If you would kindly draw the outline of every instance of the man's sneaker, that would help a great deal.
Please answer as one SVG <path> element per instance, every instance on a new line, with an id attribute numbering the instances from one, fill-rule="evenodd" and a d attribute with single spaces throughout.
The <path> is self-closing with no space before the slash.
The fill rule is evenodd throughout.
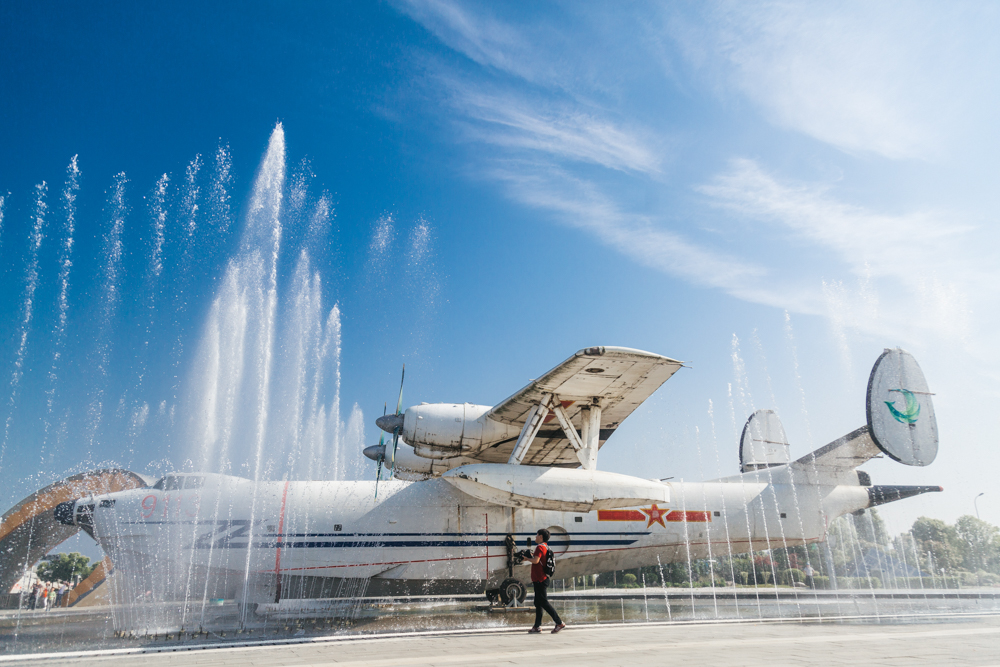
<path id="1" fill-rule="evenodd" d="M 536 633 L 540 633 L 541 631 L 540 627 L 536 626 L 534 626 L 527 632 L 530 634 Z"/>
<path id="2" fill-rule="evenodd" d="M 562 630 L 566 627 L 566 623 L 561 623 L 557 625 L 556 625 L 551 632 L 553 634 L 560 632 Z"/>

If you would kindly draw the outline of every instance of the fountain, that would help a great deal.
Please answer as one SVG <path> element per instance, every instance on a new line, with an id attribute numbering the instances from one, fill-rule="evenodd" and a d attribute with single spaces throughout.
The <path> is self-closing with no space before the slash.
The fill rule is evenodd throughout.
<path id="1" fill-rule="evenodd" d="M 155 482 L 192 492 L 214 485 L 250 484 L 246 553 L 236 562 L 222 546 L 235 513 L 223 492 L 212 506 L 170 508 L 193 518 L 162 534 L 162 552 L 203 540 L 208 562 L 227 574 L 216 580 L 194 559 L 140 558 L 123 535 L 92 583 L 108 607 L 79 605 L 68 612 L 81 629 L 55 638 L 37 616 L 15 609 L 4 651 L 29 652 L 55 647 L 141 645 L 159 641 L 219 642 L 277 633 L 283 638 L 355 631 L 360 623 L 372 631 L 504 625 L 506 620 L 467 619 L 468 598 L 398 600 L 374 591 L 371 576 L 343 577 L 335 582 L 281 574 L 282 538 L 287 526 L 306 535 L 311 517 L 291 512 L 272 527 L 265 510 L 296 481 L 339 481 L 371 471 L 358 465 L 365 438 L 363 409 L 355 403 L 344 420 L 341 390 L 342 311 L 316 261 L 334 222 L 330 195 L 310 193 L 311 173 L 305 161 L 289 178 L 283 126 L 277 125 L 270 137 L 238 226 L 231 215 L 232 157 L 223 145 L 208 160 L 196 155 L 177 178 L 163 173 L 147 193 L 144 206 L 134 206 L 130 179 L 118 173 L 108 189 L 95 267 L 81 250 L 81 170 L 76 156 L 69 162 L 58 206 L 49 203 L 50 186 L 40 182 L 32 194 L 29 231 L 23 249 L 24 273 L 0 447 L 0 473 L 20 468 L 40 471 L 17 481 L 5 505 L 54 479 L 72 478 L 75 493 L 144 486 Z M 567 620 L 697 622 L 773 619 L 890 618 L 969 611 L 968 600 L 955 587 L 969 584 L 940 563 L 947 550 L 910 531 L 893 539 L 880 527 L 875 509 L 836 520 L 823 547 L 792 544 L 781 521 L 773 525 L 762 511 L 764 541 L 743 556 L 753 526 L 705 527 L 705 537 L 683 523 L 683 545 L 656 554 L 656 564 L 600 578 L 603 587 L 564 585 L 551 597 L 574 603 Z M 386 296 L 389 261 L 400 259 L 405 296 L 426 305 L 438 299 L 430 224 L 419 218 L 407 234 L 390 214 L 378 218 L 365 248 L 365 289 Z M 732 473 L 736 435 L 745 416 L 758 412 L 757 396 L 776 401 L 761 339 L 752 330 L 749 340 L 760 359 L 766 391 L 754 393 L 739 337 L 731 337 L 732 381 L 726 384 L 734 438 L 717 438 L 715 403 L 708 401 L 709 441 L 697 424 L 691 431 L 699 465 L 714 456 L 719 478 Z M 119 446 L 124 466 L 151 473 L 148 479 L 107 470 L 99 483 L 83 472 L 116 465 L 66 453 L 92 450 Z M 808 447 L 812 438 L 790 316 L 783 314 Z M 803 515 L 815 501 L 794 484 L 789 533 L 803 533 Z M 980 582 L 991 578 L 977 569 L 976 611 L 997 610 L 997 597 Z M 0 195 L 0 242 L 11 253 L 10 197 Z M 675 504 L 682 513 L 706 504 L 704 488 L 694 495 L 677 494 Z M 19 513 L 43 506 L 32 517 L 51 516 L 52 497 L 37 495 Z M 10 446 L 34 431 L 40 457 Z M 50 536 L 32 518 L 28 552 Z M 817 569 L 817 590 L 800 586 L 801 566 Z M 763 492 L 755 502 L 777 512 L 776 496 Z M 74 298 L 78 285 L 90 278 L 95 289 Z M 70 369 L 85 368 L 84 381 L 69 382 Z M 641 581 L 641 594 L 618 585 Z M 342 500 L 329 485 L 330 508 Z M 206 525 L 221 532 L 206 541 Z M 56 305 L 50 310 L 38 308 L 44 298 Z M 393 482 L 387 496 L 407 486 Z M 382 539 L 373 527 L 368 541 Z"/>

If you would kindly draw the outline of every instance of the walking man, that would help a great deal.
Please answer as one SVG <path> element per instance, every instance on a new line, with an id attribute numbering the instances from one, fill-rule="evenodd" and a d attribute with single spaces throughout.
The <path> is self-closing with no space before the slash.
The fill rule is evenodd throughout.
<path id="1" fill-rule="evenodd" d="M 528 633 L 540 633 L 543 611 L 547 612 L 556 624 L 551 633 L 556 634 L 566 627 L 547 598 L 547 589 L 551 581 L 545 570 L 545 565 L 549 550 L 547 543 L 550 538 L 550 532 L 545 529 L 540 529 L 536 535 L 535 542 L 536 546 L 534 552 L 526 560 L 531 561 L 531 578 L 533 586 L 535 611 L 536 611 L 534 626 L 530 629 Z"/>

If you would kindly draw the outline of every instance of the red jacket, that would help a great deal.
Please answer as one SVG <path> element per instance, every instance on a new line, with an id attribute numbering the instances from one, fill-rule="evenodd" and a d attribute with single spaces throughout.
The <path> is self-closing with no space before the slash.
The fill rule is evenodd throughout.
<path id="1" fill-rule="evenodd" d="M 539 562 L 531 564 L 531 578 L 532 582 L 543 582 L 548 578 L 544 572 L 544 567 L 548 548 L 547 544 L 543 543 L 537 546 L 533 554 L 534 557 L 539 557 Z"/>

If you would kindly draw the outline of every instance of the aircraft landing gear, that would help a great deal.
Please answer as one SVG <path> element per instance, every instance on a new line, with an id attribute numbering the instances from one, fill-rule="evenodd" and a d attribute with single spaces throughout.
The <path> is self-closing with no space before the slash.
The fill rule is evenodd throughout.
<path id="1" fill-rule="evenodd" d="M 501 603 L 505 606 L 518 606 L 524 601 L 527 591 L 526 587 L 520 580 L 513 578 L 507 578 L 501 584 L 499 591 L 499 598 Z"/>
<path id="2" fill-rule="evenodd" d="M 507 569 L 508 577 L 504 579 L 498 589 L 490 589 L 485 592 L 491 606 L 501 605 L 508 607 L 516 607 L 523 603 L 527 593 L 526 585 L 513 576 L 513 566 L 522 563 L 524 558 L 522 554 L 516 551 L 516 542 L 513 535 L 506 535 L 505 544 L 507 556 Z"/>

